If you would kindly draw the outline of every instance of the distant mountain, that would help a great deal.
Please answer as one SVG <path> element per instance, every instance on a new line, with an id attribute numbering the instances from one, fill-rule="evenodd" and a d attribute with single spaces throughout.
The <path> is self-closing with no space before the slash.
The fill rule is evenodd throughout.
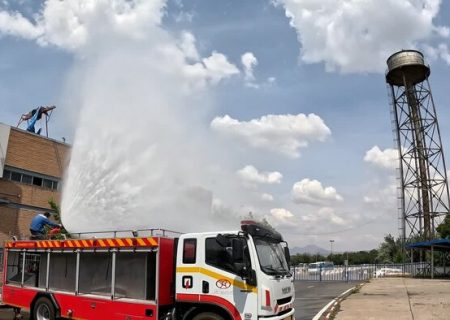
<path id="1" fill-rule="evenodd" d="M 290 251 L 291 255 L 307 253 L 310 254 L 315 254 L 326 255 L 330 254 L 330 251 L 320 247 L 316 245 L 306 245 L 308 246 L 300 247 L 296 247 L 290 248 Z"/>

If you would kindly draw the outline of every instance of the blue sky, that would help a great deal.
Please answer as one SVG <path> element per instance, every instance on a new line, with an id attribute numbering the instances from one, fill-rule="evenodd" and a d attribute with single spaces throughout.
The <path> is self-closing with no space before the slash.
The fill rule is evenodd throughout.
<path id="1" fill-rule="evenodd" d="M 192 187 L 206 195 L 201 207 L 208 207 L 204 214 L 193 213 L 194 220 L 211 221 L 204 229 L 231 228 L 248 211 L 261 218 L 265 217 L 282 232 L 293 245 L 317 244 L 327 248 L 332 238 L 338 251 L 375 248 L 387 233 L 397 234 L 396 164 L 388 98 L 384 77 L 385 59 L 395 51 L 412 48 L 422 50 L 432 70 L 430 80 L 441 128 L 444 150 L 448 149 L 450 115 L 448 91 L 450 64 L 449 16 L 450 4 L 434 0 L 209 1 L 180 0 L 136 1 L 33 1 L 4 1 L 0 5 L 0 88 L 1 122 L 15 126 L 21 114 L 39 105 L 57 105 L 50 127 L 50 137 L 74 143 L 74 159 L 66 181 L 63 222 L 75 229 L 84 229 L 73 217 L 83 214 L 101 224 L 111 212 L 118 212 L 110 227 L 121 224 L 124 212 L 136 213 L 137 218 L 128 225 L 159 223 L 168 228 L 196 229 L 179 223 L 178 208 L 199 211 L 190 201 L 178 203 Z M 146 204 L 149 211 L 167 207 L 168 221 L 139 216 Z M 148 203 L 146 196 L 162 183 L 164 192 L 157 190 L 158 201 Z M 137 159 L 146 159 L 153 171 L 132 163 Z M 149 179 L 127 180 L 131 171 Z M 158 105 L 167 105 L 168 114 L 161 115 Z M 94 185 L 87 189 L 94 197 L 80 191 L 85 185 Z M 104 148 L 111 143 L 123 153 Z M 117 188 L 118 181 L 135 188 Z M 153 147 L 159 150 L 156 157 L 148 154 Z M 130 137 L 124 140 L 123 134 L 131 131 Z M 247 65 L 241 62 L 246 53 Z M 81 201 L 87 205 L 79 210 Z M 102 183 L 96 184 L 94 176 Z"/>

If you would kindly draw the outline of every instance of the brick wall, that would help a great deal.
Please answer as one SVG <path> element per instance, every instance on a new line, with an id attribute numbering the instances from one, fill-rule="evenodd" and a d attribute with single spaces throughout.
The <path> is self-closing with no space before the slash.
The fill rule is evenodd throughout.
<path id="1" fill-rule="evenodd" d="M 18 218 L 18 214 L 19 210 L 11 208 L 4 207 L 0 207 L 0 214 L 1 218 L 0 229 L 0 246 L 3 247 L 4 241 L 11 239 L 11 235 L 17 234 L 18 230 L 17 222 Z"/>
<path id="2" fill-rule="evenodd" d="M 68 161 L 70 148 L 67 144 L 60 143 L 50 139 L 46 139 L 40 136 L 35 135 L 13 128 L 11 129 L 5 163 L 6 165 L 31 171 L 55 177 L 62 177 Z"/>
<path id="3" fill-rule="evenodd" d="M 6 156 L 5 164 L 12 167 L 30 171 L 58 178 L 63 177 L 64 171 L 68 164 L 70 153 L 70 146 L 50 139 L 28 133 L 19 129 L 11 128 Z M 0 178 L 0 199 L 5 199 L 17 203 L 38 207 L 51 209 L 48 202 L 52 197 L 56 203 L 60 204 L 61 193 L 57 191 L 10 181 Z M 8 239 L 13 235 L 29 237 L 29 225 L 36 212 L 27 210 L 9 208 L 5 206 L 0 206 L 0 246 L 3 247 L 3 242 Z"/>

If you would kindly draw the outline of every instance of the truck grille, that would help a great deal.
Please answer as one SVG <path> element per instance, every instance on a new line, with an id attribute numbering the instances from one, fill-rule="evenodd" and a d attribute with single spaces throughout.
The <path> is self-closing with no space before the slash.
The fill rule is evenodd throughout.
<path id="1" fill-rule="evenodd" d="M 279 305 L 283 305 L 287 303 L 291 302 L 292 296 L 290 296 L 285 298 L 279 299 L 277 300 L 277 304 Z"/>

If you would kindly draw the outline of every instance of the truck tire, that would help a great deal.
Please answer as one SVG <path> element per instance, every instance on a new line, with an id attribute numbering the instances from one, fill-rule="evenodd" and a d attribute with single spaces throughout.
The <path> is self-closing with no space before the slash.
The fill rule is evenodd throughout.
<path id="1" fill-rule="evenodd" d="M 225 320 L 222 316 L 212 312 L 202 312 L 194 316 L 192 320 Z"/>
<path id="2" fill-rule="evenodd" d="M 56 313 L 55 308 L 52 302 L 46 297 L 40 297 L 35 303 L 32 314 L 32 319 L 35 320 L 56 320 Z"/>

